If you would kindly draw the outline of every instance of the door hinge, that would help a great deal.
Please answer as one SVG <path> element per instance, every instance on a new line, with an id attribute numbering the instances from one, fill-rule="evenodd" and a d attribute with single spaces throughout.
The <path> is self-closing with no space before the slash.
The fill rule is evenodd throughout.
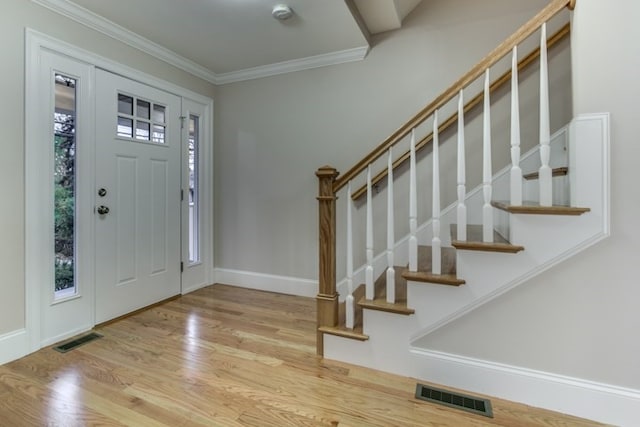
<path id="1" fill-rule="evenodd" d="M 184 263 L 182 262 L 180 262 L 180 271 L 181 273 L 184 272 Z"/>
<path id="2" fill-rule="evenodd" d="M 181 129 L 184 129 L 185 119 L 186 121 L 186 116 L 181 116 L 179 117 L 181 124 Z"/>
<path id="3" fill-rule="evenodd" d="M 183 201 L 184 201 L 184 191 L 182 188 L 180 191 L 180 200 Z"/>

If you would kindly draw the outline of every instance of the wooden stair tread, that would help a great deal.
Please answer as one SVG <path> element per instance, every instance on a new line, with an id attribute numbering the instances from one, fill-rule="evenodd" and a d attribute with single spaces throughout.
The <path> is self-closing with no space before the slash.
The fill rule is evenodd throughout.
<path id="1" fill-rule="evenodd" d="M 388 303 L 386 300 L 386 271 L 378 277 L 374 285 L 374 300 L 367 300 L 364 294 L 358 301 L 358 307 L 363 308 L 394 313 L 398 314 L 409 315 L 414 314 L 416 310 L 407 307 L 407 281 L 402 276 L 402 272 L 405 267 L 399 266 L 394 266 L 395 274 L 395 280 L 396 294 L 395 303 Z"/>
<path id="2" fill-rule="evenodd" d="M 432 264 L 431 261 L 431 246 L 418 246 L 418 271 L 412 272 L 405 268 L 401 275 L 407 280 L 430 283 L 457 286 L 464 284 L 464 280 L 457 277 L 456 272 L 456 257 L 454 248 L 442 247 L 442 261 L 441 268 L 442 274 L 438 275 L 431 273 Z"/>
<path id="3" fill-rule="evenodd" d="M 346 326 L 346 302 L 341 302 L 338 307 L 338 326 L 333 327 L 329 326 L 322 326 L 318 328 L 318 331 L 329 334 L 362 341 L 368 340 L 369 336 L 363 333 L 363 325 L 362 308 L 356 303 L 354 309 L 354 328 L 349 330 Z M 364 285 L 360 285 L 353 291 L 354 301 L 358 301 L 364 295 L 365 289 Z"/>
<path id="4" fill-rule="evenodd" d="M 568 173 L 568 167 L 561 167 L 557 168 L 553 168 L 552 171 L 552 177 L 562 176 L 566 176 Z M 535 180 L 539 179 L 539 172 L 531 172 L 533 173 L 524 174 L 523 177 L 526 180 Z"/>
<path id="5" fill-rule="evenodd" d="M 565 206 L 561 205 L 547 206 L 540 206 L 538 202 L 525 201 L 522 205 L 510 205 L 508 201 L 492 201 L 492 207 L 516 214 L 530 214 L 553 215 L 568 215 L 577 216 L 590 211 L 590 208 Z"/>
<path id="6" fill-rule="evenodd" d="M 361 341 L 367 341 L 370 337 L 367 335 L 362 333 L 362 326 L 357 326 L 352 330 L 349 329 L 343 326 L 329 327 L 331 326 L 322 326 L 318 328 L 318 331 L 328 334 Z"/>
<path id="7" fill-rule="evenodd" d="M 461 241 L 457 240 L 457 224 L 451 224 L 451 233 L 452 239 L 451 243 L 453 247 L 459 250 L 469 250 L 494 252 L 515 253 L 524 250 L 524 247 L 519 245 L 513 245 L 496 231 L 494 229 L 493 238 L 493 242 L 490 243 L 482 241 L 483 227 L 482 225 L 467 225 L 467 241 Z"/>

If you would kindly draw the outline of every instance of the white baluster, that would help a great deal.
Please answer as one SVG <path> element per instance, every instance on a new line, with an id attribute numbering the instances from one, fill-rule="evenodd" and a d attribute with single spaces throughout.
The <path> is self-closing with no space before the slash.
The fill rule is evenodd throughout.
<path id="1" fill-rule="evenodd" d="M 409 201 L 409 226 L 410 230 L 409 247 L 409 271 L 413 272 L 417 271 L 418 248 L 417 237 L 417 200 L 416 177 L 415 139 L 415 128 L 411 131 L 410 154 L 410 178 Z"/>
<path id="2" fill-rule="evenodd" d="M 483 195 L 484 199 L 483 212 L 483 242 L 493 242 L 493 210 L 491 205 L 492 191 L 492 169 L 491 146 L 491 130 L 490 107 L 490 73 L 488 68 L 485 73 L 484 90 L 484 107 L 483 130 Z"/>
<path id="3" fill-rule="evenodd" d="M 433 150 L 432 152 L 433 164 L 432 168 L 433 172 L 432 207 L 432 228 L 433 232 L 432 243 L 432 274 L 441 274 L 441 253 L 440 224 L 440 188 L 439 165 L 439 147 L 438 124 L 438 111 L 434 111 L 433 134 Z"/>
<path id="4" fill-rule="evenodd" d="M 392 148 L 390 147 L 388 157 L 388 176 L 387 180 L 388 184 L 387 195 L 388 193 L 387 206 L 387 263 L 388 265 L 386 273 L 386 299 L 388 303 L 395 303 L 395 280 L 394 257 L 394 246 L 395 242 L 394 233 L 394 205 L 393 182 Z"/>
<path id="5" fill-rule="evenodd" d="M 352 221 L 352 207 L 353 201 L 351 195 L 351 181 L 349 181 L 347 189 L 347 246 L 346 275 L 348 294 L 346 297 L 346 327 L 353 330 L 354 326 L 355 310 L 353 292 L 353 244 Z"/>
<path id="6" fill-rule="evenodd" d="M 365 271 L 365 298 L 369 300 L 374 300 L 374 276 L 373 259 L 374 255 L 373 242 L 373 221 L 372 196 L 371 173 L 371 165 L 369 165 L 367 171 L 367 195 L 366 218 L 366 257 L 367 265 Z"/>
<path id="7" fill-rule="evenodd" d="M 512 57 L 511 97 L 511 158 L 512 164 L 510 180 L 510 205 L 522 205 L 522 193 L 523 179 L 522 170 L 519 165 L 520 159 L 520 129 L 519 106 L 518 61 L 517 47 L 514 45 Z"/>
<path id="8" fill-rule="evenodd" d="M 547 56 L 546 23 L 543 23 L 541 29 L 540 58 L 540 128 L 539 132 L 540 142 L 540 150 L 541 166 L 539 170 L 540 202 L 540 206 L 552 206 L 552 171 L 549 165 L 550 159 L 550 139 L 549 108 L 548 77 Z"/>
<path id="9" fill-rule="evenodd" d="M 467 241 L 467 210 L 465 202 L 466 194 L 466 172 L 465 155 L 464 114 L 464 103 L 463 90 L 460 90 L 458 102 L 458 127 L 457 150 L 457 193 L 458 197 L 457 212 L 457 240 L 462 241 Z"/>

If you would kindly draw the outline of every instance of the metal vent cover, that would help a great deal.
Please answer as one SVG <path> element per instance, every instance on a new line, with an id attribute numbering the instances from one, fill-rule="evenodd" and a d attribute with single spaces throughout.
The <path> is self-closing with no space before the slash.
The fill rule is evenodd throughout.
<path id="1" fill-rule="evenodd" d="M 453 392 L 446 390 L 424 385 L 418 383 L 416 387 L 416 392 L 415 397 L 418 399 L 440 404 L 446 406 L 493 418 L 491 403 L 488 399 L 483 399 L 473 396 Z"/>
<path id="2" fill-rule="evenodd" d="M 54 351 L 55 350 L 61 353 L 65 353 L 74 349 L 82 345 L 102 337 L 102 335 L 95 333 L 90 333 L 83 336 L 72 340 L 58 346 L 54 347 Z"/>

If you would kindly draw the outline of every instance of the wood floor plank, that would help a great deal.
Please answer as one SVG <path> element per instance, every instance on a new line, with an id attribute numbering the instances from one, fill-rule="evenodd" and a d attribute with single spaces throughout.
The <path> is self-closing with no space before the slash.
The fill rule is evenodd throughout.
<path id="1" fill-rule="evenodd" d="M 495 417 L 491 419 L 416 400 L 414 394 L 417 380 L 319 358 L 315 354 L 315 301 L 310 298 L 295 297 L 216 284 L 101 327 L 99 331 L 104 337 L 64 354 L 46 348 L 24 358 L 0 367 L 0 425 L 10 427 L 55 426 L 231 426 L 330 426 L 532 426 L 596 426 L 596 423 L 497 399 L 491 399 Z"/>

